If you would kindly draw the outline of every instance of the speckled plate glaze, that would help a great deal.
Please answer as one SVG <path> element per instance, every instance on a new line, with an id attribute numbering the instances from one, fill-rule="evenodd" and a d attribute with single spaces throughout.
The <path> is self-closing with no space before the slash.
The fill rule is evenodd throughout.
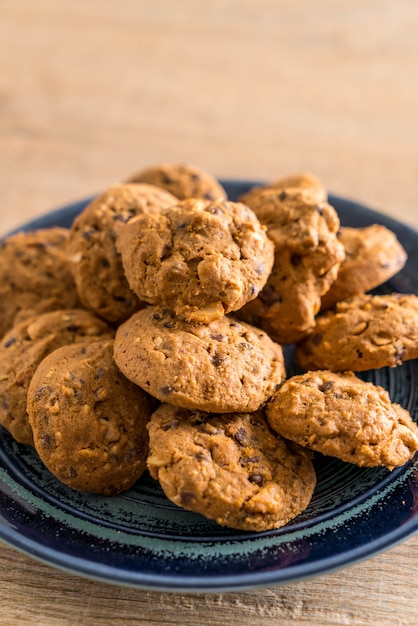
<path id="1" fill-rule="evenodd" d="M 146 589 L 201 592 L 235 590 L 274 585 L 328 572 L 366 558 L 405 539 L 418 530 L 418 458 L 403 467 L 390 472 L 384 468 L 364 469 L 316 454 L 315 460 L 318 482 L 310 507 L 285 528 L 259 534 L 239 532 L 221 527 L 195 514 L 181 510 L 167 500 L 158 486 L 147 474 L 130 491 L 114 498 L 98 497 L 73 491 L 57 481 L 43 466 L 32 449 L 19 445 L 2 429 L 0 440 L 0 538 L 12 546 L 49 564 L 80 575 L 111 583 Z M 405 225 L 348 199 L 331 195 L 330 201 L 338 211 L 342 224 L 359 227 L 375 223 L 382 223 L 395 232 L 409 254 L 408 264 L 399 275 L 382 289 L 418 293 L 418 233 Z M 418 422 L 418 361 L 411 361 L 395 369 L 382 369 L 363 373 L 362 377 L 386 388 L 394 401 L 407 408 Z M 90 198 L 52 212 L 25 225 L 24 230 L 60 225 L 68 227 Z M 244 181 L 222 181 L 232 201 L 256 183 Z M 291 347 L 285 352 L 290 376 L 294 371 Z"/>

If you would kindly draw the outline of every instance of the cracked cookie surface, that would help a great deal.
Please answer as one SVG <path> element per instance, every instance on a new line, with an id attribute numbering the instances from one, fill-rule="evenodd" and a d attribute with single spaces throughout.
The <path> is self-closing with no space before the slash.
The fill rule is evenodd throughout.
<path id="1" fill-rule="evenodd" d="M 322 298 L 321 303 L 322 310 L 332 307 L 337 303 L 350 297 L 370 291 L 389 279 L 401 270 L 407 261 L 407 254 L 394 233 L 382 225 L 375 224 L 364 228 L 357 228 L 341 227 L 338 233 L 338 239 L 343 244 L 345 252 L 345 258 L 340 265 L 336 279 Z"/>
<path id="2" fill-rule="evenodd" d="M 113 359 L 113 340 L 99 341 L 62 347 L 56 350 L 43 360 L 32 379 L 28 394 L 28 413 L 34 436 L 35 447 L 41 459 L 48 468 L 60 481 L 77 490 L 106 495 L 115 495 L 130 488 L 138 479 L 146 468 L 146 458 L 148 451 L 148 437 L 146 425 L 151 412 L 149 398 L 144 392 L 125 378 L 118 370 Z"/>
<path id="3" fill-rule="evenodd" d="M 19 442 L 33 446 L 33 437 L 26 410 L 27 393 L 32 376 L 43 359 L 54 350 L 61 346 L 87 340 L 96 340 L 102 337 L 109 337 L 113 335 L 113 330 L 104 321 L 99 319 L 87 310 L 78 309 L 48 312 L 25 320 L 12 328 L 3 338 L 0 344 L 0 422 L 12 435 Z"/>
<path id="4" fill-rule="evenodd" d="M 142 305 L 130 288 L 124 274 L 122 263 L 115 244 L 117 237 L 127 222 L 133 217 L 139 214 L 156 212 L 178 201 L 175 197 L 163 190 L 146 184 L 136 185 L 113 185 L 92 201 L 74 221 L 70 233 L 67 248 L 67 252 L 71 268 L 80 298 L 84 306 L 109 322 L 118 323 L 125 320 Z"/>
<path id="5" fill-rule="evenodd" d="M 412 294 L 403 294 L 393 293 L 386 295 L 360 295 L 336 304 L 335 308 L 318 316 L 316 325 L 312 333 L 296 346 L 295 357 L 303 369 L 329 369 L 335 371 L 361 371 L 388 366 L 394 367 L 406 360 L 418 357 L 418 297 Z"/>
<path id="6" fill-rule="evenodd" d="M 144 214 L 130 221 L 123 230 L 117 241 L 128 283 L 140 300 L 170 308 L 185 319 L 202 323 L 207 323 L 241 307 L 256 296 L 265 284 L 273 264 L 274 246 L 253 212 L 242 204 L 225 201 L 213 202 L 196 199 L 189 199 L 153 215 Z"/>
<path id="7" fill-rule="evenodd" d="M 274 340 L 284 344 L 296 343 L 315 326 L 315 316 L 319 311 L 321 298 L 336 278 L 339 266 L 344 257 L 344 248 L 337 238 L 339 220 L 336 211 L 327 202 L 320 202 L 308 191 L 286 190 L 267 190 L 260 192 L 258 205 L 254 210 L 261 223 L 266 226 L 268 235 L 275 245 L 275 256 L 273 268 L 265 286 L 257 297 L 238 312 L 240 318 L 264 329 Z"/>
<path id="8" fill-rule="evenodd" d="M 397 466 L 401 466 L 411 459 L 418 449 L 418 428 L 407 411 L 398 404 L 392 403 L 386 390 L 369 382 L 363 381 L 350 372 L 336 373 L 329 371 L 313 371 L 287 379 L 268 404 L 266 411 L 269 423 L 273 429 L 284 437 L 308 448 L 353 464 L 370 467 L 382 465 L 392 469 Z"/>
<path id="9" fill-rule="evenodd" d="M 272 395 L 276 387 L 286 377 L 282 348 L 276 344 L 262 331 L 228 316 L 206 325 L 189 323 L 175 317 L 173 312 L 156 307 L 149 306 L 135 314 L 117 329 L 115 340 L 115 360 L 123 374 L 159 400 L 175 405 L 195 409 L 220 412 L 253 411 Z"/>
<path id="10" fill-rule="evenodd" d="M 159 481 L 167 497 L 181 507 L 199 513 L 221 525 L 249 531 L 264 531 L 285 525 L 308 506 L 316 483 L 316 478 L 310 455 L 306 450 L 273 434 L 268 426 L 263 412 L 220 415 L 189 411 L 163 404 L 152 414 L 148 427 L 150 439 L 150 451 L 147 464 L 152 476 Z"/>

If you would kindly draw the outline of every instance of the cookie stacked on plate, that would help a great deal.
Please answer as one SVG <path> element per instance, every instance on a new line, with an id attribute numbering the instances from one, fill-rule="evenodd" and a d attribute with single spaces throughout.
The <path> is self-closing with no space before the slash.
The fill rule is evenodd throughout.
<path id="1" fill-rule="evenodd" d="M 34 445 L 41 459 L 59 480 L 76 489 L 110 495 L 129 489 L 147 468 L 173 502 L 232 528 L 261 531 L 285 525 L 308 506 L 317 483 L 311 455 L 315 451 L 363 466 L 383 465 L 389 468 L 405 464 L 418 448 L 418 429 L 405 409 L 393 404 L 385 390 L 360 380 L 353 372 L 396 364 L 418 355 L 418 299 L 413 295 L 389 294 L 381 297 L 367 293 L 402 269 L 407 255 L 393 233 L 378 224 L 364 229 L 343 228 L 320 180 L 307 174 L 288 177 L 251 190 L 235 202 L 228 199 L 224 189 L 210 174 L 189 165 L 158 165 L 134 174 L 124 183 L 111 186 L 86 207 L 67 233 L 61 228 L 60 275 L 50 270 L 57 262 L 48 243 L 56 229 L 5 239 L 1 266 L 8 297 L 0 321 L 5 334 L 0 347 L 0 392 L 3 398 L 0 421 L 19 442 Z M 282 345 L 296 344 L 295 356 L 306 373 L 287 380 Z M 34 261 L 17 264 L 12 276 L 10 258 L 26 258 L 35 240 L 40 245 Z M 31 285 L 42 280 L 42 292 L 36 300 Z"/>

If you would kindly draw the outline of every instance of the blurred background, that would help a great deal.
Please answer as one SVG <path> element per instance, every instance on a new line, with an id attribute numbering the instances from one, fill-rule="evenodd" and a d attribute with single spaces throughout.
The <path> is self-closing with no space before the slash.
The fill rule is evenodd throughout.
<path id="1" fill-rule="evenodd" d="M 293 172 L 310 171 L 320 177 L 332 192 L 348 196 L 418 226 L 418 3 L 414 0 L 223 0 L 155 0 L 146 2 L 139 0 L 0 0 L 0 190 L 1 198 L 0 225 L 2 234 L 32 216 L 99 191 L 145 166 L 161 162 L 189 162 L 223 178 L 270 179 Z"/>

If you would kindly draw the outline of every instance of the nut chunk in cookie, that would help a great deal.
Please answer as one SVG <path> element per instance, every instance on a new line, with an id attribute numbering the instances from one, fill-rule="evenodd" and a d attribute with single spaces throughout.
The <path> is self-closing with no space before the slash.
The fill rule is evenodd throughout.
<path id="1" fill-rule="evenodd" d="M 156 212 L 178 201 L 175 197 L 161 189 L 145 184 L 137 185 L 119 184 L 109 188 L 91 202 L 75 220 L 71 228 L 67 248 L 67 252 L 71 270 L 75 280 L 80 299 L 84 306 L 109 322 L 116 323 L 123 321 L 142 306 L 126 281 L 121 260 L 115 244 L 117 236 L 131 218 L 139 214 Z"/>
<path id="2" fill-rule="evenodd" d="M 340 266 L 337 278 L 327 293 L 322 297 L 321 307 L 324 311 L 339 302 L 355 295 L 366 293 L 388 280 L 402 269 L 407 259 L 407 254 L 394 233 L 382 225 L 375 224 L 364 228 L 357 228 L 341 227 L 338 234 L 339 241 L 343 244 L 346 255 Z"/>
<path id="3" fill-rule="evenodd" d="M 273 264 L 274 247 L 254 213 L 243 204 L 226 201 L 211 202 L 199 199 L 189 199 L 153 215 L 142 215 L 130 221 L 119 236 L 117 244 L 130 287 L 142 301 L 170 308 L 185 319 L 202 323 L 207 323 L 241 307 L 256 296 L 265 284 Z"/>
<path id="4" fill-rule="evenodd" d="M 168 498 L 182 508 L 196 512 L 225 526 L 248 531 L 265 531 L 283 526 L 303 511 L 309 505 L 316 483 L 316 477 L 309 452 L 271 432 L 262 411 L 250 414 L 217 415 L 182 409 L 163 404 L 153 414 L 148 425 L 150 441 L 150 451 L 147 462 L 148 468 L 153 478 L 157 479 Z"/>
<path id="5" fill-rule="evenodd" d="M 219 412 L 254 411 L 274 393 L 276 386 L 282 382 L 285 376 L 284 358 L 282 348 L 276 344 L 261 330 L 227 316 L 206 325 L 187 322 L 175 317 L 173 312 L 150 306 L 135 314 L 117 329 L 115 340 L 115 361 L 125 376 L 161 401 L 187 408 Z"/>
<path id="6" fill-rule="evenodd" d="M 227 199 L 227 195 L 225 191 L 218 181 L 209 173 L 195 166 L 184 164 L 158 164 L 160 165 L 151 166 L 135 173 L 130 176 L 127 182 L 132 183 L 147 183 L 166 190 L 181 200 L 194 197 L 209 200 L 223 200 Z"/>
<path id="7" fill-rule="evenodd" d="M 240 318 L 264 329 L 276 341 L 283 344 L 293 343 L 303 338 L 315 325 L 315 317 L 320 308 L 321 298 L 336 278 L 339 266 L 344 257 L 344 248 L 337 238 L 339 219 L 333 207 L 324 201 L 320 201 L 308 191 L 290 189 L 286 191 L 268 189 L 259 193 L 257 205 L 253 205 L 253 209 L 262 224 L 266 225 L 268 234 L 275 246 L 275 256 L 273 269 L 264 287 L 257 298 L 244 307 L 238 314 Z"/>
<path id="8" fill-rule="evenodd" d="M 316 325 L 312 333 L 296 346 L 295 355 L 302 369 L 329 369 L 335 371 L 361 371 L 389 366 L 394 367 L 407 360 L 418 357 L 418 297 L 412 294 L 403 294 L 394 293 L 386 295 L 358 295 L 339 303 L 334 308 L 318 316 Z"/>
<path id="9" fill-rule="evenodd" d="M 410 460 L 418 449 L 418 428 L 407 411 L 397 404 L 391 402 L 389 395 L 382 387 L 363 381 L 350 372 L 338 373 L 327 371 L 313 371 L 287 379 L 271 400 L 266 409 L 268 420 L 272 428 L 282 436 L 308 448 L 360 466 L 385 466 L 390 469 L 403 465 Z"/>
<path id="10" fill-rule="evenodd" d="M 150 400 L 147 394 L 127 380 L 118 370 L 113 359 L 113 340 L 105 340 L 92 343 L 67 346 L 58 349 L 45 358 L 36 371 L 29 388 L 27 409 L 34 436 L 35 448 L 43 462 L 57 479 L 76 490 L 105 495 L 114 495 L 129 489 L 145 471 L 148 448 L 148 437 L 146 425 L 151 413 Z"/>

